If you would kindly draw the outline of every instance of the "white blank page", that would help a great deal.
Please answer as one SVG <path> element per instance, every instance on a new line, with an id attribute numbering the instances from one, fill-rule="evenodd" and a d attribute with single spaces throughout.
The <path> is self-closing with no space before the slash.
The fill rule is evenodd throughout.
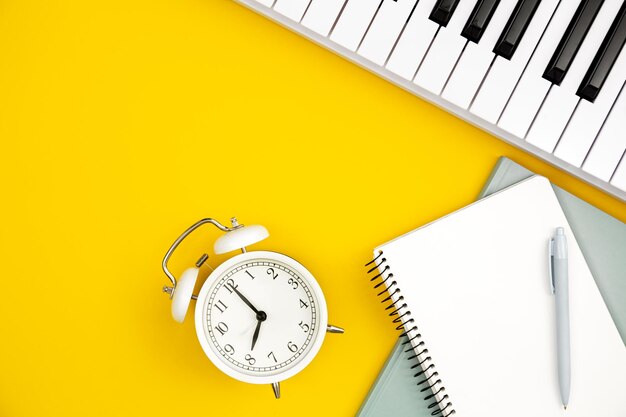
<path id="1" fill-rule="evenodd" d="M 548 180 L 541 177 L 533 177 L 394 240 L 376 249 L 382 250 L 417 326 L 458 417 L 499 416 L 515 417 L 540 416 L 586 417 L 591 416 L 624 416 L 626 412 L 626 349 L 603 301 Z M 569 251 L 571 354 L 572 373 L 570 402 L 566 412 L 561 405 L 557 375 L 555 319 L 555 301 L 549 290 L 547 242 L 559 226 L 565 227 Z"/>

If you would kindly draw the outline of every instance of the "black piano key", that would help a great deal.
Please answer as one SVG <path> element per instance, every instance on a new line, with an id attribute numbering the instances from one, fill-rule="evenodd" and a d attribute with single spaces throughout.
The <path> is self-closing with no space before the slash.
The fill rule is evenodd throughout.
<path id="1" fill-rule="evenodd" d="M 470 41 L 477 43 L 479 42 L 497 7 L 501 0 L 479 0 L 476 4 L 470 16 L 461 33 L 461 35 Z"/>
<path id="2" fill-rule="evenodd" d="M 452 16 L 458 4 L 459 0 L 438 0 L 435 5 L 429 17 L 429 19 L 440 25 L 445 27 L 448 23 Z"/>
<path id="3" fill-rule="evenodd" d="M 577 92 L 578 96 L 589 101 L 594 102 L 620 53 L 626 41 L 626 1 L 621 7 L 609 30 L 582 81 Z"/>
<path id="4" fill-rule="evenodd" d="M 572 20 L 568 26 L 545 70 L 542 77 L 556 85 L 560 85 L 564 78 L 597 14 L 604 0 L 583 0 L 576 11 Z"/>
<path id="5" fill-rule="evenodd" d="M 499 38 L 494 48 L 493 52 L 497 55 L 509 60 L 511 59 L 522 39 L 524 34 L 532 19 L 538 7 L 541 0 L 520 0 L 516 5 Z"/>

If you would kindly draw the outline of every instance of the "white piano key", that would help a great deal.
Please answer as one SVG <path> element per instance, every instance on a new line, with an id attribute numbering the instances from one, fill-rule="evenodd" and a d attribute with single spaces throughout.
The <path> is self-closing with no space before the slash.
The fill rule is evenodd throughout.
<path id="1" fill-rule="evenodd" d="M 277 0 L 274 6 L 274 10 L 279 13 L 299 23 L 305 11 L 311 0 Z"/>
<path id="2" fill-rule="evenodd" d="M 622 0 L 606 0 L 601 7 L 560 86 L 555 85 L 551 88 L 545 101 L 541 107 L 525 139 L 530 143 L 548 152 L 553 152 L 557 143 L 573 113 L 580 98 L 576 95 L 576 91 L 609 29 L 621 5 Z"/>
<path id="3" fill-rule="evenodd" d="M 519 47 L 511 61 L 505 59 L 501 57 L 497 57 L 483 82 L 470 105 L 469 111 L 475 115 L 495 125 L 503 111 L 506 104 L 514 89 L 516 84 L 519 79 L 524 68 L 525 62 L 515 62 L 516 55 L 520 52 Z"/>
<path id="4" fill-rule="evenodd" d="M 555 85 L 553 85 L 548 94 L 528 132 L 526 140 L 530 143 L 549 153 L 553 152 L 560 135 L 563 131 L 577 104 L 579 99 L 573 92 Z"/>
<path id="5" fill-rule="evenodd" d="M 471 105 L 470 111 L 477 116 L 492 123 L 496 124 L 523 71 L 558 5 L 559 0 L 543 0 L 539 5 L 517 49 L 510 61 L 502 57 L 497 57 Z"/>
<path id="6" fill-rule="evenodd" d="M 600 91 L 594 103 L 582 99 L 577 108 L 560 140 L 554 153 L 557 157 L 573 165 L 580 167 L 584 160 L 609 113 L 617 98 L 626 78 L 626 49 L 619 56 Z M 626 117 L 626 112 L 623 112 L 624 117 Z"/>
<path id="7" fill-rule="evenodd" d="M 435 94 L 439 95 L 445 84 L 467 41 L 458 34 L 451 31 L 446 28 L 441 28 L 438 33 L 415 78 L 414 82 L 418 85 Z"/>
<path id="8" fill-rule="evenodd" d="M 621 162 L 616 170 L 610 183 L 621 190 L 626 192 L 626 158 L 623 157 Z"/>
<path id="9" fill-rule="evenodd" d="M 339 44 L 352 51 L 356 51 L 380 4 L 382 0 L 348 0 L 348 1 L 335 26 L 330 36 L 331 40 Z"/>
<path id="10" fill-rule="evenodd" d="M 469 107 L 470 103 L 495 57 L 493 49 L 517 2 L 511 1 L 506 2 L 501 2 L 497 7 L 482 37 L 478 43 L 469 42 L 465 48 L 442 94 L 443 98 L 465 109 Z"/>
<path id="11" fill-rule="evenodd" d="M 600 179 L 608 182 L 613 174 L 622 156 L 626 150 L 626 87 L 622 87 L 622 91 L 600 131 L 594 143 L 592 148 L 583 165 L 583 170 Z"/>
<path id="12" fill-rule="evenodd" d="M 480 84 L 494 59 L 494 55 L 491 51 L 480 47 L 470 41 L 467 45 L 461 57 L 442 94 L 442 98 L 467 110 Z"/>
<path id="13" fill-rule="evenodd" d="M 386 68 L 392 72 L 408 80 L 412 80 L 439 26 L 428 18 L 436 0 L 419 0 L 406 26 L 387 63 Z"/>
<path id="14" fill-rule="evenodd" d="M 383 2 L 362 43 L 358 50 L 358 54 L 379 65 L 384 65 L 410 14 L 416 4 L 416 0 L 387 0 Z"/>
<path id="15" fill-rule="evenodd" d="M 568 0 L 562 0 L 559 5 L 530 60 L 511 96 L 498 122 L 498 126 L 520 138 L 524 138 L 536 114 L 550 87 L 551 83 L 542 77 L 544 71 L 561 38 L 572 18 L 580 1 Z"/>
<path id="16" fill-rule="evenodd" d="M 323 36 L 328 36 L 328 35 L 339 15 L 346 0 L 312 0 L 301 22 L 303 26 L 304 26 Z"/>
<path id="17" fill-rule="evenodd" d="M 438 95 L 440 94 L 462 51 L 468 40 L 460 34 L 477 0 L 465 0 L 459 2 L 455 11 L 447 26 L 440 29 L 435 38 L 414 80 L 416 84 Z"/>

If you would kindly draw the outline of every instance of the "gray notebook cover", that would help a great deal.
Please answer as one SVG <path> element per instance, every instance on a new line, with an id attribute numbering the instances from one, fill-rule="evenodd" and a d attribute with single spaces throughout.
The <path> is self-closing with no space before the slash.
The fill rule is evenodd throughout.
<path id="1" fill-rule="evenodd" d="M 553 185 L 554 190 L 588 264 L 622 339 L 626 344 L 626 265 L 626 225 L 569 193 Z M 415 364 L 415 359 L 411 359 L 413 352 L 410 347 L 402 345 L 403 339 L 398 340 L 358 413 L 357 417 L 401 417 L 405 416 L 418 417 L 430 416 L 434 409 L 427 409 L 429 402 L 423 401 L 424 393 L 420 393 L 413 375 L 419 370 L 410 368 Z M 481 198 L 514 184 L 533 175 L 533 173 L 509 159 L 501 157 L 479 196 Z"/>

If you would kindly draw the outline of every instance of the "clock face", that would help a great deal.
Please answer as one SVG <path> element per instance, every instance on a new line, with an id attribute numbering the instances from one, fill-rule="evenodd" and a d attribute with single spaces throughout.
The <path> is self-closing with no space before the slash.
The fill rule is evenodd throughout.
<path id="1" fill-rule="evenodd" d="M 318 351 L 325 333 L 327 323 L 325 302 L 319 286 L 310 273 L 298 262 L 286 256 L 272 252 L 249 252 L 230 259 L 213 272 L 203 287 L 199 297 L 196 312 L 196 326 L 201 343 L 208 356 L 221 370 L 238 379 L 256 383 L 276 382 L 287 378 L 298 372 L 308 364 Z"/>

